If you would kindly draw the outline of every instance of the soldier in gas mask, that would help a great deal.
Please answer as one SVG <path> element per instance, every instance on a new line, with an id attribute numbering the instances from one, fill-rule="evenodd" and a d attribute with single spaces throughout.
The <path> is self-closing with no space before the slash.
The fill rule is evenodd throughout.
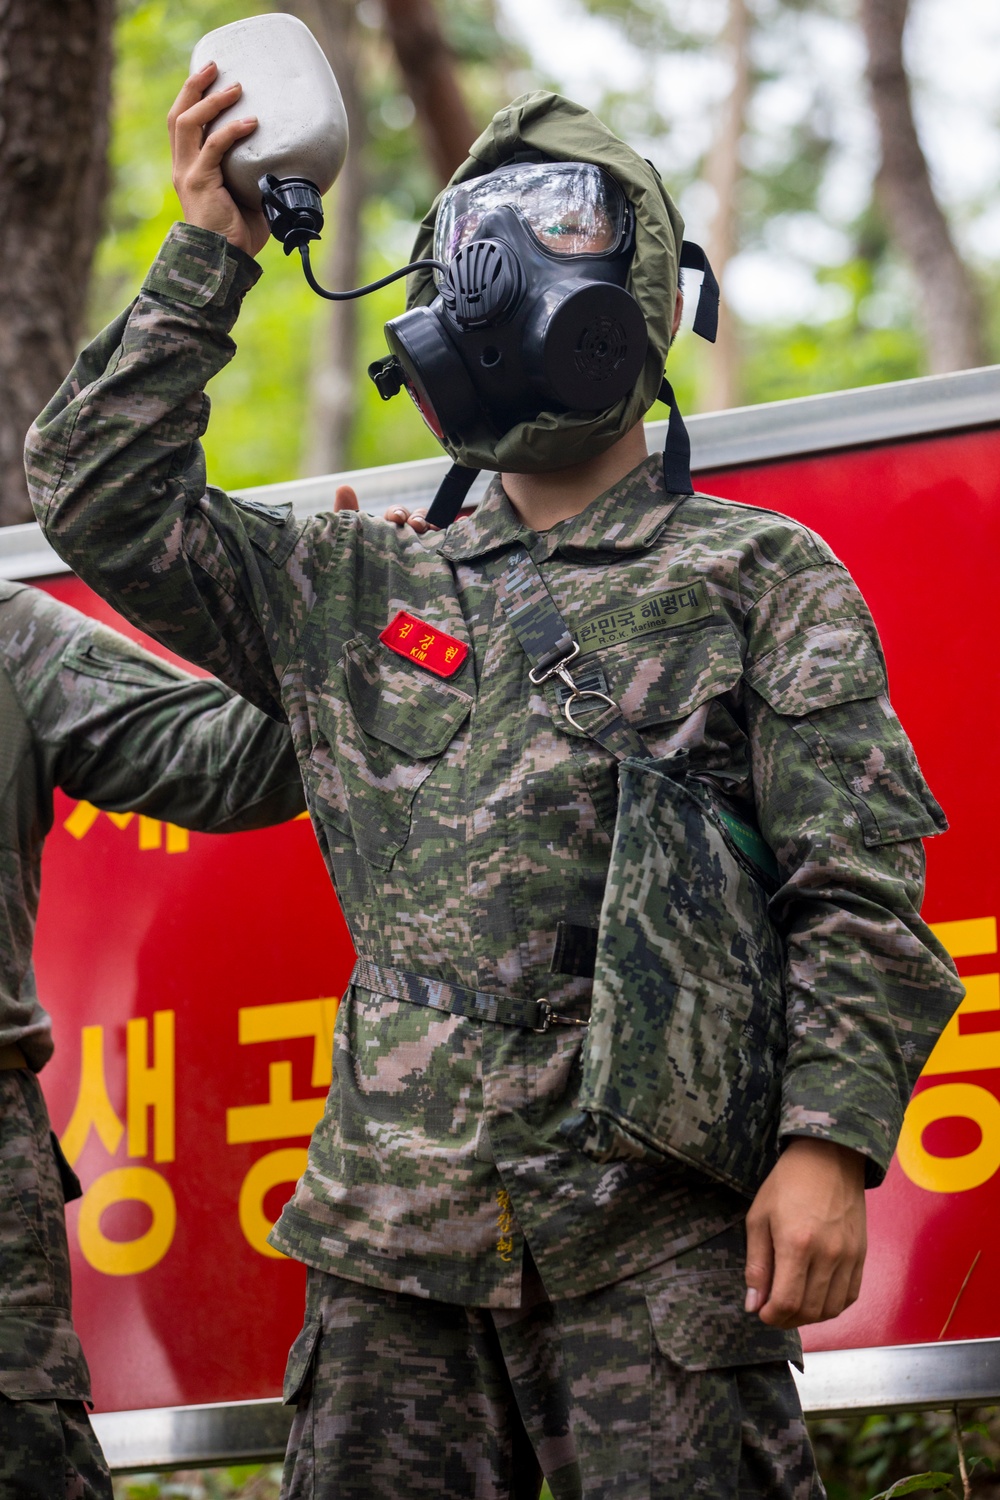
<path id="1" fill-rule="evenodd" d="M 233 94 L 202 98 L 211 68 L 187 82 L 170 117 L 184 223 L 173 228 L 134 305 L 89 348 L 30 434 L 27 468 L 39 517 L 54 545 L 119 608 L 263 707 L 289 716 L 316 831 L 360 957 L 336 1024 L 333 1088 L 302 1179 L 273 1232 L 273 1244 L 309 1266 L 305 1324 L 287 1363 L 285 1397 L 297 1408 L 284 1485 L 289 1496 L 536 1496 L 544 1473 L 555 1496 L 821 1496 L 788 1362 L 801 1358 L 796 1325 L 834 1316 L 857 1297 L 864 1254 L 864 1191 L 886 1172 L 913 1078 L 961 991 L 947 957 L 919 918 L 923 837 L 945 826 L 885 695 L 884 665 L 870 615 L 844 568 L 817 537 L 783 517 L 692 494 L 677 420 L 665 455 L 647 455 L 641 418 L 659 394 L 676 319 L 682 224 L 656 172 L 586 111 L 552 94 L 527 95 L 497 115 L 421 228 L 417 253 L 436 247 L 439 270 L 411 279 L 408 311 L 386 329 L 391 353 L 372 372 L 384 396 L 406 386 L 457 465 L 429 517 L 446 526 L 477 468 L 499 471 L 477 511 L 431 539 L 351 512 L 299 520 L 205 487 L 202 386 L 234 353 L 229 337 L 267 228 L 227 196 L 219 162 L 253 120 L 203 131 Z M 615 875 L 620 773 L 671 788 L 662 876 L 629 893 L 629 859 Z M 623 975 L 645 1008 L 638 1054 L 622 1025 Z M 748 941 L 733 913 L 768 913 L 777 937 Z M 660 1111 L 651 1132 L 629 1112 L 639 1096 Z M 705 854 L 695 881 L 680 878 L 692 845 Z M 759 996 L 778 993 L 782 1013 L 757 1016 Z M 701 1080 L 670 1096 L 674 1077 Z M 711 1154 L 682 1145 L 704 1135 Z"/>

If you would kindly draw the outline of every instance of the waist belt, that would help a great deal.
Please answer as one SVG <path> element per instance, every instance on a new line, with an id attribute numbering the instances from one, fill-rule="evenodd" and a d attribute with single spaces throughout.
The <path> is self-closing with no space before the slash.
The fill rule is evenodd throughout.
<path id="1" fill-rule="evenodd" d="M 378 964 L 366 958 L 358 958 L 351 976 L 351 983 L 389 997 L 447 1013 L 543 1033 L 557 1025 L 587 1027 L 587 1020 L 558 1015 L 547 998 L 531 1000 L 474 990 L 443 981 L 431 979 L 399 969 Z"/>
<path id="2" fill-rule="evenodd" d="M 0 1047 L 0 1071 L 23 1069 L 28 1069 L 28 1064 L 19 1046 L 15 1044 L 7 1044 Z"/>

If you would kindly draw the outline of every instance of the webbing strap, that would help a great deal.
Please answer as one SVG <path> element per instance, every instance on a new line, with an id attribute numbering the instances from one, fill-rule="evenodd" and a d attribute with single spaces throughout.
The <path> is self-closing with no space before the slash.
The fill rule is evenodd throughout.
<path id="1" fill-rule="evenodd" d="M 569 628 L 559 612 L 534 561 L 522 546 L 514 547 L 507 558 L 488 561 L 483 571 L 495 582 L 499 601 L 538 681 L 556 672 L 572 688 L 571 664 L 578 648 Z M 568 699 L 562 709 L 571 723 L 620 760 L 649 760 L 653 756 L 637 731 L 624 719 L 619 706 L 604 693 L 580 689 Z M 712 799 L 712 807 L 737 847 L 769 878 L 780 879 L 774 854 L 756 829 Z M 585 724 L 570 714 L 584 712 L 588 699 L 592 701 L 591 715 Z M 593 702 L 602 701 L 605 707 L 594 717 Z"/>
<path id="2" fill-rule="evenodd" d="M 505 559 L 499 558 L 486 563 L 484 570 L 495 584 L 499 602 L 531 666 L 534 679 L 540 682 L 556 672 L 567 685 L 575 689 L 570 664 L 578 652 L 578 646 L 567 624 L 559 612 L 535 563 L 523 546 L 515 546 Z M 602 693 L 580 688 L 562 707 L 570 722 L 620 760 L 631 758 L 649 758 L 649 752 L 638 733 L 624 718 L 618 705 Z M 575 716 L 587 711 L 589 705 L 589 722 L 581 723 Z M 604 708 L 594 716 L 596 702 L 603 702 Z"/>
<path id="3" fill-rule="evenodd" d="M 538 1032 L 548 1031 L 552 1025 L 587 1025 L 586 1021 L 558 1016 L 547 999 L 530 1000 L 475 990 L 376 963 L 369 959 L 359 956 L 351 976 L 351 983 L 385 996 L 447 1013 Z"/>

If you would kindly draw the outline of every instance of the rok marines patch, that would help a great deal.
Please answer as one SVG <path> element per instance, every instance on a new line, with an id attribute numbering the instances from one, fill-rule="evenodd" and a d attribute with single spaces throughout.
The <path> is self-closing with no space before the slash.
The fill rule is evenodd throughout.
<path id="1" fill-rule="evenodd" d="M 581 654 L 619 645 L 652 633 L 685 625 L 712 616 L 712 610 L 706 585 L 702 580 L 640 599 L 633 605 L 607 611 L 586 621 L 577 633 Z"/>

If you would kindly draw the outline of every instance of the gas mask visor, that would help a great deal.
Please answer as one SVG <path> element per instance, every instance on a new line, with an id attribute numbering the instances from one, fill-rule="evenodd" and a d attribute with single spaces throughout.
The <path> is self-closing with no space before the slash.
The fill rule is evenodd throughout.
<path id="1" fill-rule="evenodd" d="M 442 197 L 435 226 L 434 257 L 447 265 L 479 232 L 484 221 L 494 212 L 508 206 L 518 214 L 543 249 L 553 256 L 610 255 L 621 247 L 627 226 L 627 206 L 623 192 L 601 169 L 591 164 L 543 162 L 514 164 L 448 189 Z"/>

